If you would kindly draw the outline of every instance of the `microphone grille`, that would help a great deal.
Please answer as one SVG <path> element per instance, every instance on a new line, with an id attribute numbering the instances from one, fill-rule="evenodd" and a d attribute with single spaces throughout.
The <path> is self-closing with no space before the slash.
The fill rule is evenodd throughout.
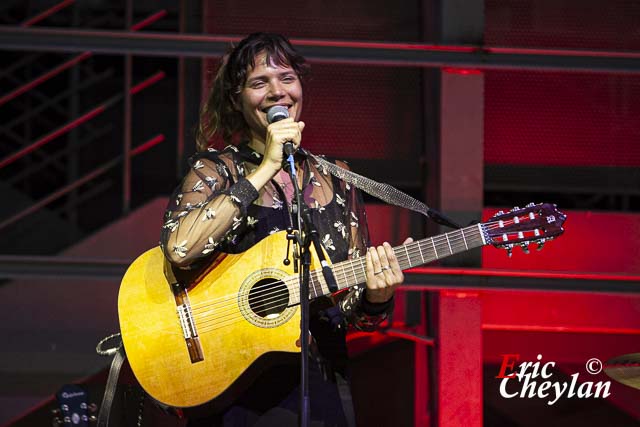
<path id="1" fill-rule="evenodd" d="M 289 117 L 289 113 L 287 107 L 277 105 L 279 106 L 274 106 L 270 108 L 267 112 L 267 120 L 269 124 L 285 119 Z"/>

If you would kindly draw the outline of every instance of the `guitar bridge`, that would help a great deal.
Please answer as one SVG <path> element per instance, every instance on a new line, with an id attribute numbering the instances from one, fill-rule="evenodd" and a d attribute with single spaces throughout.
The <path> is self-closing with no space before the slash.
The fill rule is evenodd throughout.
<path id="1" fill-rule="evenodd" d="M 183 333 L 188 352 L 192 363 L 196 363 L 204 360 L 204 354 L 201 345 L 192 313 L 191 307 L 186 289 L 180 288 L 174 292 L 176 304 L 177 314 Z"/>

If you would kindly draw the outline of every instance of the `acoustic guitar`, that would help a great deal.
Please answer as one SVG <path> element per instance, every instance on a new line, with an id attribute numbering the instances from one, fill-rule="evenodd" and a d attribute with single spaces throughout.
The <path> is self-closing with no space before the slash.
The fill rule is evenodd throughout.
<path id="1" fill-rule="evenodd" d="M 272 356 L 285 353 L 300 353 L 295 343 L 299 335 L 299 281 L 291 266 L 282 265 L 287 242 L 283 231 L 267 237 L 242 254 L 218 256 L 213 267 L 187 288 L 169 283 L 163 271 L 165 259 L 159 247 L 147 251 L 134 261 L 123 278 L 119 293 L 118 308 L 122 338 L 131 367 L 140 384 L 153 398 L 168 406 L 185 408 L 227 399 L 231 390 L 236 393 L 250 382 L 252 368 L 259 367 Z M 566 216 L 551 204 L 531 204 L 526 207 L 496 214 L 490 221 L 396 247 L 394 251 L 403 270 L 486 245 L 493 245 L 511 250 L 515 246 L 527 248 L 530 243 L 537 243 L 540 247 L 547 241 L 561 234 Z M 333 264 L 332 269 L 340 290 L 366 282 L 365 261 L 363 257 Z M 329 294 L 329 289 L 323 277 L 318 259 L 314 253 L 309 291 L 310 299 Z"/>

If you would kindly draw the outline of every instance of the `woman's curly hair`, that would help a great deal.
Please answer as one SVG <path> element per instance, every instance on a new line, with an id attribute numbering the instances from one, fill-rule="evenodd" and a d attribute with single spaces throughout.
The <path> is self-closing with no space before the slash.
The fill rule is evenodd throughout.
<path id="1" fill-rule="evenodd" d="M 280 34 L 260 33 L 251 34 L 241 41 L 222 58 L 207 99 L 200 112 L 200 120 L 196 134 L 196 146 L 198 151 L 206 151 L 211 141 L 217 133 L 227 145 L 233 143 L 235 136 L 248 137 L 248 127 L 241 112 L 235 107 L 239 104 L 238 98 L 245 84 L 248 69 L 255 66 L 255 59 L 258 54 L 265 53 L 267 62 L 282 66 L 290 66 L 302 80 L 307 74 L 309 69 L 303 56 L 298 53 L 287 39 Z"/>

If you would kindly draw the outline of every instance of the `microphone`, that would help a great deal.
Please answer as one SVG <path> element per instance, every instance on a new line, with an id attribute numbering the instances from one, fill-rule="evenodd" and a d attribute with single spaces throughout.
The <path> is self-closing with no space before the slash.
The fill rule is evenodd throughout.
<path id="1" fill-rule="evenodd" d="M 267 122 L 270 124 L 284 119 L 289 118 L 289 113 L 288 108 L 284 106 L 277 105 L 268 109 L 267 114 Z M 290 141 L 286 141 L 283 146 L 283 150 L 285 158 L 291 156 L 295 151 L 293 143 Z"/>

